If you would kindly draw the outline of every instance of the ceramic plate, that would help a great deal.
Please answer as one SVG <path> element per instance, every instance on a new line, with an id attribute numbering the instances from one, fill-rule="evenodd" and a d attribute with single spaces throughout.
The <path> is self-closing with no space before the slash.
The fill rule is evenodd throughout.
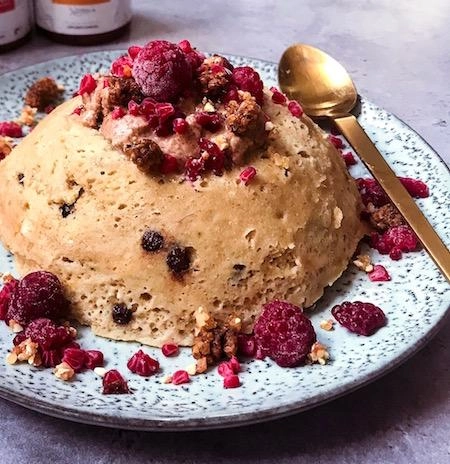
<path id="1" fill-rule="evenodd" d="M 449 306 L 450 288 L 424 251 L 407 254 L 399 263 L 370 250 L 374 262 L 385 265 L 392 277 L 391 282 L 371 283 L 364 273 L 351 266 L 325 294 L 311 315 L 319 340 L 330 348 L 331 362 L 325 366 L 313 365 L 292 369 L 283 369 L 269 361 L 251 361 L 244 363 L 241 388 L 225 390 L 215 369 L 205 375 L 195 377 L 190 384 L 179 386 L 162 384 L 163 377 L 191 363 L 190 350 L 186 349 L 176 358 L 164 358 L 158 349 L 145 348 L 150 354 L 159 359 L 162 365 L 162 373 L 144 380 L 126 370 L 126 360 L 141 346 L 135 343 L 109 341 L 92 335 L 89 329 L 81 329 L 81 346 L 100 349 L 106 354 L 107 368 L 117 368 L 125 374 L 134 393 L 130 395 L 101 395 L 101 380 L 91 371 L 80 373 L 72 383 L 56 380 L 50 369 L 35 369 L 27 365 L 9 366 L 4 360 L 11 343 L 11 335 L 4 324 L 0 324 L 0 396 L 38 411 L 71 420 L 107 426 L 147 430 L 179 430 L 227 427 L 262 421 L 301 411 L 331 400 L 376 379 L 396 367 L 418 350 L 439 330 Z M 435 152 L 413 131 L 394 116 L 364 99 L 359 121 L 398 174 L 422 179 L 430 186 L 431 196 L 418 203 L 446 243 L 450 244 L 450 175 L 445 165 Z M 0 121 L 17 117 L 25 89 L 38 77 L 49 75 L 65 85 L 67 97 L 76 89 L 81 75 L 103 69 L 117 56 L 118 52 L 100 52 L 50 61 L 0 76 Z M 329 333 L 319 328 L 320 320 L 329 318 L 332 306 L 345 300 L 360 300 L 375 303 L 384 310 L 388 318 L 388 324 L 371 337 L 358 336 L 339 326 Z M 233 56 L 231 60 L 238 65 L 249 64 L 258 70 L 267 84 L 276 85 L 277 66 L 271 63 Z M 0 247 L 0 271 L 14 271 L 12 257 Z M 367 174 L 359 163 L 350 169 L 355 178 Z"/>

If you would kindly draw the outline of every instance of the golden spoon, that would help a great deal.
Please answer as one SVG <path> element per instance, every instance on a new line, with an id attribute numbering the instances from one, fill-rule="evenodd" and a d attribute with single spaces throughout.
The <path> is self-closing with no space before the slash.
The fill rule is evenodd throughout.
<path id="1" fill-rule="evenodd" d="M 373 176 L 377 180 L 421 241 L 423 245 L 449 282 L 450 282 L 450 253 L 431 225 L 396 176 L 351 112 L 357 103 L 357 91 L 350 77 L 342 65 L 321 50 L 304 44 L 295 44 L 285 51 L 279 63 L 279 81 L 282 91 L 287 94 L 289 98 L 296 100 L 301 104 L 306 114 L 314 118 L 328 118 L 332 120 L 354 149 Z"/>

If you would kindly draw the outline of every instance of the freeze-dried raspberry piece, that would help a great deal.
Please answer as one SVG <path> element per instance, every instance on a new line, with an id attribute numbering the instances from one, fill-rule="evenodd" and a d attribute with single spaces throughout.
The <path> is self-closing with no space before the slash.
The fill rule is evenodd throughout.
<path id="1" fill-rule="evenodd" d="M 25 332 L 26 337 L 31 339 L 33 342 L 38 343 L 43 350 L 47 350 L 58 349 L 64 347 L 74 339 L 67 328 L 62 326 L 57 326 L 54 322 L 47 318 L 40 318 L 35 320 L 34 320 L 26 327 Z"/>
<path id="2" fill-rule="evenodd" d="M 250 93 L 255 99 L 258 104 L 261 105 L 263 104 L 263 83 L 258 73 L 252 68 L 248 66 L 242 67 L 237 67 L 233 69 L 232 73 L 232 77 L 233 81 L 240 90 L 246 91 Z"/>
<path id="3" fill-rule="evenodd" d="M 397 177 L 403 185 L 411 196 L 415 198 L 425 198 L 429 196 L 429 189 L 427 185 L 423 182 L 417 179 L 402 177 Z"/>
<path id="4" fill-rule="evenodd" d="M 389 198 L 381 187 L 375 179 L 369 178 L 358 178 L 356 181 L 363 203 L 367 206 L 370 202 L 376 207 L 382 207 L 390 202 Z"/>
<path id="5" fill-rule="evenodd" d="M 278 364 L 283 367 L 293 367 L 303 363 L 311 349 L 311 347 L 316 340 L 316 335 L 310 320 L 303 314 L 300 308 L 287 302 L 275 300 L 263 306 L 263 310 L 256 322 L 254 328 L 255 338 L 262 355 L 266 355 L 273 359 Z"/>
<path id="6" fill-rule="evenodd" d="M 126 394 L 130 393 L 127 382 L 119 372 L 119 371 L 113 369 L 107 372 L 103 378 L 103 394 Z"/>
<path id="7" fill-rule="evenodd" d="M 160 365 L 158 361 L 152 358 L 141 350 L 139 350 L 128 360 L 127 366 L 132 372 L 137 374 L 141 376 L 147 377 L 152 375 L 156 373 L 159 369 Z"/>
<path id="8" fill-rule="evenodd" d="M 15 138 L 23 137 L 23 133 L 22 128 L 18 123 L 11 121 L 3 121 L 5 122 L 0 122 L 0 136 L 3 136 Z"/>
<path id="9" fill-rule="evenodd" d="M 191 66 L 182 50 L 175 44 L 161 40 L 150 42 L 139 52 L 134 61 L 133 66 L 133 75 L 136 81 L 145 95 L 151 97 L 160 102 L 166 102 L 175 101 L 182 93 L 190 87 L 192 80 L 192 70 Z"/>
<path id="10" fill-rule="evenodd" d="M 392 279 L 391 278 L 385 267 L 381 265 L 375 265 L 372 271 L 368 273 L 369 279 L 373 282 L 378 282 L 389 281 Z"/>
<path id="11" fill-rule="evenodd" d="M 391 227 L 381 235 L 375 232 L 371 234 L 371 246 L 376 249 L 382 254 L 390 254 L 393 249 L 397 250 L 393 253 L 394 259 L 398 259 L 399 252 L 410 252 L 414 251 L 418 248 L 419 244 L 418 238 L 410 228 L 406 225 L 401 225 L 399 226 Z"/>
<path id="12" fill-rule="evenodd" d="M 88 369 L 96 369 L 94 368 L 99 367 L 103 366 L 104 362 L 104 357 L 102 352 L 98 350 L 86 350 L 85 353 L 86 357 L 85 358 L 85 367 Z"/>
<path id="13" fill-rule="evenodd" d="M 93 76 L 90 74 L 86 74 L 81 80 L 78 92 L 79 95 L 82 95 L 86 93 L 88 94 L 92 93 L 95 89 L 97 85 L 97 83 Z"/>
<path id="14" fill-rule="evenodd" d="M 17 286 L 19 282 L 17 279 L 11 278 L 9 281 L 5 282 L 0 292 L 0 320 L 5 320 L 7 314 L 7 310 L 11 296 Z"/>
<path id="15" fill-rule="evenodd" d="M 378 307 L 370 303 L 365 303 L 358 301 L 354 302 L 343 302 L 342 304 L 334 306 L 331 311 L 336 320 L 343 326 L 352 332 L 362 335 L 368 336 L 375 332 L 379 328 L 386 324 L 386 318 L 384 312 Z"/>
<path id="16" fill-rule="evenodd" d="M 85 367 L 86 357 L 86 353 L 84 350 L 75 348 L 68 348 L 64 350 L 62 361 L 67 363 L 75 372 L 79 372 Z"/>

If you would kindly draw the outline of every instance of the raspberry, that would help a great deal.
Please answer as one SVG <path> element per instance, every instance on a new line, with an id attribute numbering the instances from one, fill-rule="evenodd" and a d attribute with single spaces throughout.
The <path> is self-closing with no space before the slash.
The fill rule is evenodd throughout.
<path id="1" fill-rule="evenodd" d="M 296 101 L 290 101 L 288 104 L 288 109 L 293 116 L 299 118 L 304 114 L 303 109 L 300 104 Z"/>
<path id="2" fill-rule="evenodd" d="M 85 353 L 85 367 L 88 369 L 96 369 L 94 368 L 99 367 L 103 366 L 104 362 L 104 357 L 102 352 L 97 350 L 86 350 Z"/>
<path id="3" fill-rule="evenodd" d="M 238 353 L 244 356 L 250 357 L 254 357 L 256 352 L 256 343 L 255 339 L 253 335 L 243 334 L 238 334 Z"/>
<path id="4" fill-rule="evenodd" d="M 111 115 L 112 119 L 117 120 L 115 119 L 120 119 L 127 114 L 126 110 L 122 107 L 116 106 L 111 113 Z"/>
<path id="5" fill-rule="evenodd" d="M 217 132 L 222 126 L 222 118 L 220 114 L 216 112 L 205 112 L 195 112 L 195 120 L 200 126 L 209 131 L 213 133 Z"/>
<path id="6" fill-rule="evenodd" d="M 166 260 L 166 262 L 170 270 L 175 274 L 181 274 L 189 270 L 190 264 L 190 254 L 188 249 L 179 246 L 175 246 L 169 250 Z"/>
<path id="7" fill-rule="evenodd" d="M 86 352 L 81 349 L 72 348 L 68 348 L 64 350 L 62 361 L 67 363 L 75 372 L 79 372 L 85 367 L 86 357 Z"/>
<path id="8" fill-rule="evenodd" d="M 345 146 L 342 140 L 337 136 L 329 135 L 328 138 L 329 142 L 336 148 L 339 149 L 343 149 Z"/>
<path id="9" fill-rule="evenodd" d="M 378 307 L 370 303 L 365 303 L 358 301 L 354 302 L 343 302 L 342 304 L 334 306 L 331 311 L 336 320 L 343 326 L 352 332 L 362 335 L 368 336 L 375 332 L 379 328 L 386 324 L 386 318 L 384 312 Z"/>
<path id="10" fill-rule="evenodd" d="M 293 367 L 302 364 L 305 360 L 311 349 L 311 347 L 316 340 L 316 335 L 313 327 L 310 321 L 302 312 L 300 308 L 287 302 L 275 300 L 264 305 L 261 313 L 255 324 L 254 331 L 256 341 L 261 351 L 261 355 L 267 355 L 282 367 Z"/>
<path id="11" fill-rule="evenodd" d="M 0 136 L 5 136 L 15 138 L 23 137 L 23 133 L 22 128 L 19 124 L 16 123 L 11 121 L 11 122 L 6 121 L 4 122 L 0 122 Z"/>
<path id="12" fill-rule="evenodd" d="M 240 380 L 238 376 L 236 375 L 229 375 L 224 378 L 223 384 L 224 388 L 228 389 L 229 388 L 238 388 L 240 385 Z"/>
<path id="13" fill-rule="evenodd" d="M 240 364 L 236 357 L 233 356 L 229 361 L 225 361 L 219 364 L 218 369 L 218 373 L 223 377 L 228 377 L 228 376 L 236 374 L 240 372 L 241 368 Z"/>
<path id="14" fill-rule="evenodd" d="M 391 281 L 391 278 L 384 266 L 380 265 L 375 265 L 372 271 L 368 273 L 369 279 L 373 282 Z"/>
<path id="15" fill-rule="evenodd" d="M 187 383 L 191 382 L 190 381 L 190 377 L 187 371 L 183 370 L 179 370 L 175 372 L 174 372 L 172 376 L 172 384 L 177 385 Z"/>
<path id="16" fill-rule="evenodd" d="M 133 76 L 144 94 L 153 98 L 157 101 L 162 102 L 175 101 L 182 93 L 190 87 L 192 80 L 192 72 L 191 63 L 187 60 L 186 56 L 178 46 L 169 42 L 160 40 L 150 42 L 139 52 L 134 61 L 133 66 Z"/>
<path id="17" fill-rule="evenodd" d="M 86 94 L 84 93 L 90 94 L 94 91 L 97 85 L 97 83 L 93 76 L 90 74 L 86 74 L 81 80 L 78 92 L 79 96 L 80 95 Z"/>
<path id="18" fill-rule="evenodd" d="M 179 352 L 179 348 L 177 344 L 173 343 L 167 343 L 163 345 L 161 349 L 164 356 L 169 357 L 176 356 Z"/>
<path id="19" fill-rule="evenodd" d="M 239 177 L 242 182 L 247 186 L 254 178 L 256 176 L 257 172 L 255 168 L 251 166 L 250 166 L 248 167 L 247 167 L 241 172 Z"/>
<path id="20" fill-rule="evenodd" d="M 126 305 L 122 303 L 113 306 L 112 311 L 112 315 L 113 321 L 117 324 L 121 325 L 125 325 L 129 323 L 131 321 L 133 313 L 130 309 L 128 309 Z"/>
<path id="21" fill-rule="evenodd" d="M 160 167 L 160 171 L 161 173 L 166 175 L 177 172 L 179 169 L 178 162 L 177 158 L 173 156 L 168 154 L 164 154 L 164 157 Z"/>
<path id="22" fill-rule="evenodd" d="M 174 132 L 181 135 L 185 133 L 189 129 L 189 125 L 185 119 L 181 118 L 175 118 L 172 123 Z"/>
<path id="23" fill-rule="evenodd" d="M 144 232 L 141 242 L 141 245 L 144 250 L 148 252 L 154 252 L 158 251 L 164 247 L 164 238 L 159 232 L 149 229 Z"/>
<path id="24" fill-rule="evenodd" d="M 54 320 L 60 319 L 68 312 L 68 301 L 65 299 L 60 281 L 56 276 L 48 272 L 42 271 L 38 271 L 29 274 L 20 281 L 10 299 L 7 311 L 7 320 L 12 319 L 25 326 L 31 320 L 44 317 Z"/>
<path id="25" fill-rule="evenodd" d="M 286 103 L 287 99 L 276 87 L 271 87 L 270 90 L 272 93 L 272 101 L 277 104 L 283 105 Z"/>
<path id="26" fill-rule="evenodd" d="M 418 248 L 419 242 L 413 231 L 406 225 L 402 225 L 398 226 L 392 227 L 381 235 L 374 233 L 371 234 L 371 246 L 376 249 L 382 254 L 389 254 L 395 249 L 393 253 L 394 258 L 400 259 L 399 252 L 409 252 L 414 251 Z"/>
<path id="27" fill-rule="evenodd" d="M 348 153 L 341 153 L 341 155 L 347 167 L 357 164 L 357 162 L 355 158 L 351 152 L 346 152 Z"/>
<path id="28" fill-rule="evenodd" d="M 427 185 L 423 182 L 419 180 L 415 179 L 402 177 L 397 177 L 403 185 L 411 196 L 415 198 L 424 198 L 429 197 L 429 189 Z"/>
<path id="29" fill-rule="evenodd" d="M 392 260 L 397 261 L 401 259 L 402 257 L 402 252 L 400 248 L 396 247 L 395 247 L 390 250 L 389 255 Z"/>
<path id="30" fill-rule="evenodd" d="M 128 56 L 125 55 L 118 58 L 112 63 L 111 68 L 111 72 L 112 76 L 129 78 L 132 74 L 132 69 L 133 63 L 132 59 Z"/>
<path id="31" fill-rule="evenodd" d="M 263 104 L 263 83 L 258 73 L 252 68 L 248 66 L 242 67 L 236 67 L 232 72 L 232 77 L 234 82 L 240 90 L 246 91 L 250 93 L 255 99 L 258 104 L 261 105 Z"/>
<path id="32" fill-rule="evenodd" d="M 128 385 L 126 381 L 120 373 L 116 370 L 109 370 L 105 375 L 102 380 L 103 388 L 103 394 L 129 394 L 130 392 Z"/>
<path id="33" fill-rule="evenodd" d="M 226 104 L 230 102 L 231 101 L 235 101 L 239 102 L 241 100 L 240 99 L 237 87 L 233 86 L 229 86 L 229 87 L 223 98 L 223 102 Z"/>
<path id="34" fill-rule="evenodd" d="M 66 327 L 61 326 L 57 326 L 54 322 L 47 318 L 41 318 L 33 320 L 26 328 L 25 333 L 26 337 L 31 339 L 33 342 L 38 343 L 43 350 L 49 350 L 62 348 L 73 340 L 72 336 L 69 332 Z"/>
<path id="35" fill-rule="evenodd" d="M 10 300 L 12 292 L 13 293 L 19 282 L 17 279 L 12 278 L 12 279 L 4 283 L 3 287 L 0 291 L 0 320 L 5 320 L 7 315 L 7 310 Z"/>
<path id="36" fill-rule="evenodd" d="M 160 366 L 158 361 L 152 358 L 141 350 L 140 350 L 132 356 L 128 361 L 127 366 L 129 370 L 141 376 L 147 377 L 153 375 L 158 371 Z"/>
<path id="37" fill-rule="evenodd" d="M 358 178 L 356 180 L 359 191 L 363 202 L 366 206 L 370 203 L 377 207 L 384 206 L 390 202 L 389 198 L 381 187 L 375 179 L 367 178 Z"/>
<path id="38" fill-rule="evenodd" d="M 201 65 L 205 58 L 204 55 L 193 48 L 188 40 L 182 40 L 178 45 L 185 55 L 186 59 L 190 66 L 193 72 Z"/>

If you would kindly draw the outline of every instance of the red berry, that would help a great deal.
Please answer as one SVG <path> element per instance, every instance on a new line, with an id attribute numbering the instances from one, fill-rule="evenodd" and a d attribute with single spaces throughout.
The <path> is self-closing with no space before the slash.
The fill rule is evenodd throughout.
<path id="1" fill-rule="evenodd" d="M 181 118 L 175 118 L 173 121 L 173 128 L 174 132 L 178 134 L 185 134 L 189 127 L 189 125 L 185 119 Z"/>
<path id="2" fill-rule="evenodd" d="M 339 149 L 343 149 L 345 146 L 342 140 L 342 139 L 337 136 L 329 135 L 328 138 L 329 142 L 336 148 Z"/>
<path id="3" fill-rule="evenodd" d="M 370 303 L 358 302 L 343 302 L 342 304 L 334 306 L 331 311 L 333 315 L 340 324 L 352 332 L 362 335 L 368 336 L 375 332 L 379 328 L 385 325 L 386 319 L 384 312 L 378 307 Z"/>
<path id="4" fill-rule="evenodd" d="M 27 339 L 27 337 L 25 333 L 25 331 L 20 331 L 22 332 L 17 333 L 14 338 L 13 341 L 13 345 L 16 346 L 18 345 Z"/>
<path id="5" fill-rule="evenodd" d="M 261 105 L 263 104 L 263 83 L 258 73 L 252 68 L 248 66 L 242 67 L 237 67 L 233 69 L 232 74 L 233 81 L 240 90 L 246 91 L 250 93 L 255 99 L 258 104 Z"/>
<path id="6" fill-rule="evenodd" d="M 223 98 L 223 102 L 226 104 L 230 102 L 231 101 L 235 101 L 239 102 L 241 100 L 240 99 L 237 87 L 235 86 L 229 86 L 229 87 Z"/>
<path id="7" fill-rule="evenodd" d="M 254 357 L 256 352 L 256 343 L 255 339 L 253 335 L 245 334 L 238 334 L 238 353 L 244 356 L 250 357 Z"/>
<path id="8" fill-rule="evenodd" d="M 305 360 L 310 351 L 313 344 L 316 340 L 316 335 L 310 320 L 303 314 L 300 308 L 287 302 L 275 300 L 264 305 L 261 313 L 255 324 L 254 331 L 256 341 L 263 355 L 267 355 L 282 367 L 293 367 L 302 364 Z"/>
<path id="9" fill-rule="evenodd" d="M 93 76 L 90 74 L 86 74 L 81 80 L 78 92 L 79 95 L 82 95 L 86 93 L 88 94 L 92 93 L 95 89 L 97 85 L 97 83 Z"/>
<path id="10" fill-rule="evenodd" d="M 23 133 L 22 128 L 18 123 L 5 121 L 6 122 L 0 122 L 0 136 L 5 136 L 14 138 L 18 138 L 23 137 Z"/>
<path id="11" fill-rule="evenodd" d="M 132 356 L 128 362 L 127 366 L 132 372 L 142 376 L 146 377 L 150 376 L 154 374 L 158 371 L 160 366 L 158 361 L 152 358 L 141 350 L 140 350 Z"/>
<path id="12" fill-rule="evenodd" d="M 170 174 L 175 173 L 179 170 L 178 161 L 174 156 L 168 154 L 164 154 L 164 158 L 162 163 L 160 167 L 160 171 L 161 173 L 166 175 Z"/>
<path id="13" fill-rule="evenodd" d="M 71 348 L 66 348 L 64 352 L 62 360 L 68 364 L 75 372 L 79 372 L 85 367 L 86 355 L 85 351 L 81 349 Z"/>
<path id="14" fill-rule="evenodd" d="M 397 261 L 401 259 L 402 257 L 402 252 L 400 248 L 396 247 L 395 247 L 390 250 L 389 255 L 392 260 Z"/>
<path id="15" fill-rule="evenodd" d="M 64 347 L 74 339 L 66 327 L 58 326 L 52 321 L 46 318 L 40 318 L 34 320 L 26 327 L 25 332 L 26 337 L 31 339 L 33 342 L 38 343 L 40 347 L 44 350 L 58 349 Z"/>
<path id="16" fill-rule="evenodd" d="M 186 90 L 191 86 L 192 78 L 192 69 L 190 64 L 182 50 L 175 44 L 165 41 L 160 40 L 150 42 L 139 52 L 134 61 L 133 66 L 133 75 L 136 81 L 145 95 L 153 98 L 157 101 L 164 102 L 174 101 Z"/>
<path id="17" fill-rule="evenodd" d="M 207 153 L 208 156 L 206 158 L 202 157 L 203 166 L 203 170 L 210 171 L 217 175 L 221 175 L 225 165 L 225 152 L 220 149 L 214 142 L 205 138 L 200 138 L 198 144 L 200 149 Z"/>
<path id="18" fill-rule="evenodd" d="M 186 59 L 190 66 L 192 71 L 194 71 L 199 68 L 203 61 L 204 61 L 205 57 L 204 55 L 193 48 L 188 40 L 182 40 L 178 45 L 185 55 Z"/>
<path id="19" fill-rule="evenodd" d="M 111 113 L 112 120 L 113 119 L 119 119 L 126 115 L 126 110 L 122 107 L 116 106 Z"/>
<path id="20" fill-rule="evenodd" d="M 303 109 L 300 104 L 296 101 L 290 101 L 288 104 L 288 108 L 290 112 L 294 117 L 301 118 L 303 114 Z"/>
<path id="21" fill-rule="evenodd" d="M 140 111 L 141 109 L 140 105 L 133 100 L 130 100 L 128 103 L 128 110 L 129 114 L 133 116 L 137 116 L 140 115 Z"/>
<path id="22" fill-rule="evenodd" d="M 356 180 L 359 191 L 363 202 L 366 206 L 370 203 L 377 207 L 384 206 L 390 202 L 389 198 L 381 187 L 375 179 L 367 178 L 358 178 Z"/>
<path id="23" fill-rule="evenodd" d="M 7 316 L 7 310 L 10 300 L 12 292 L 13 293 L 19 282 L 19 281 L 13 278 L 5 283 L 0 291 L 0 320 L 5 320 Z"/>
<path id="24" fill-rule="evenodd" d="M 239 177 L 242 182 L 247 186 L 254 178 L 256 176 L 257 172 L 255 168 L 251 166 L 248 166 L 241 172 Z"/>
<path id="25" fill-rule="evenodd" d="M 276 87 L 271 87 L 270 90 L 272 93 L 272 100 L 274 103 L 283 105 L 286 103 L 287 99 Z"/>
<path id="26" fill-rule="evenodd" d="M 102 352 L 97 350 L 86 350 L 85 353 L 86 357 L 85 358 L 85 367 L 88 369 L 96 369 L 94 368 L 99 367 L 103 366 L 104 362 L 104 357 Z"/>
<path id="27" fill-rule="evenodd" d="M 48 272 L 42 271 L 38 271 L 29 274 L 20 281 L 10 299 L 7 311 L 7 316 L 8 320 L 12 319 L 21 324 L 25 325 L 32 320 L 43 317 L 56 320 L 64 316 L 68 310 L 68 303 L 64 296 L 62 286 L 58 278 L 54 275 Z"/>
<path id="28" fill-rule="evenodd" d="M 179 351 L 179 348 L 177 344 L 173 343 L 167 343 L 163 345 L 161 349 L 164 356 L 169 357 L 170 357 L 178 355 Z"/>
<path id="29" fill-rule="evenodd" d="M 190 377 L 187 371 L 183 370 L 179 370 L 175 372 L 174 372 L 172 376 L 172 384 L 177 385 L 187 383 L 191 382 L 190 381 Z"/>
<path id="30" fill-rule="evenodd" d="M 128 56 L 125 55 L 118 58 L 112 63 L 111 68 L 111 72 L 112 76 L 129 78 L 132 74 L 132 69 L 133 63 L 132 59 Z"/>
<path id="31" fill-rule="evenodd" d="M 131 59 L 134 60 L 140 51 L 141 51 L 142 47 L 134 45 L 128 48 L 128 54 Z"/>
<path id="32" fill-rule="evenodd" d="M 218 373 L 223 377 L 227 377 L 233 375 L 234 375 L 234 371 L 232 367 L 227 360 L 223 362 L 221 362 L 218 366 Z"/>
<path id="33" fill-rule="evenodd" d="M 402 177 L 398 177 L 400 181 L 406 189 L 411 196 L 415 198 L 424 198 L 429 197 L 429 189 L 427 185 L 423 182 L 419 180 L 415 179 Z"/>
<path id="34" fill-rule="evenodd" d="M 72 111 L 72 114 L 80 115 L 82 111 L 85 108 L 81 105 L 77 107 Z"/>
<path id="35" fill-rule="evenodd" d="M 50 350 L 41 350 L 41 354 L 42 364 L 45 367 L 55 367 L 62 362 L 62 356 L 61 349 L 52 349 Z"/>
<path id="36" fill-rule="evenodd" d="M 348 153 L 341 153 L 341 155 L 347 167 L 357 164 L 357 162 L 355 158 L 351 152 L 346 152 Z"/>
<path id="37" fill-rule="evenodd" d="M 413 231 L 406 225 L 401 225 L 399 226 L 392 227 L 381 235 L 374 233 L 371 234 L 371 246 L 376 249 L 382 254 L 390 254 L 393 249 L 396 250 L 392 253 L 395 259 L 400 259 L 401 255 L 400 252 L 408 252 L 415 251 L 418 247 L 419 243 L 417 238 Z"/>
<path id="38" fill-rule="evenodd" d="M 217 132 L 222 126 L 222 117 L 219 113 L 215 112 L 205 112 L 201 111 L 195 113 L 195 120 L 200 126 L 209 131 L 213 133 Z"/>
<path id="39" fill-rule="evenodd" d="M 373 282 L 391 281 L 391 278 L 384 266 L 380 265 L 375 265 L 372 271 L 368 273 L 369 279 Z"/>
<path id="40" fill-rule="evenodd" d="M 235 356 L 232 356 L 228 362 L 232 369 L 235 374 L 236 374 L 241 371 L 241 366 L 238 360 Z"/>
<path id="41" fill-rule="evenodd" d="M 238 376 L 233 374 L 234 375 L 229 375 L 224 378 L 223 384 L 224 388 L 228 389 L 231 388 L 238 388 L 240 385 L 240 380 Z"/>
<path id="42" fill-rule="evenodd" d="M 103 386 L 103 394 L 126 394 L 130 393 L 127 382 L 120 373 L 116 370 L 109 370 L 105 375 L 102 382 Z"/>

